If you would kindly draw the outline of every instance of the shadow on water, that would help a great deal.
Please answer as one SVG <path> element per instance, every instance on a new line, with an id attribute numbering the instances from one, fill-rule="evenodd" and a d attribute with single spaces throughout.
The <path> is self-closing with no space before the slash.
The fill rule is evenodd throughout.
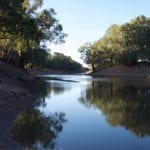
<path id="1" fill-rule="evenodd" d="M 14 136 L 14 138 L 18 143 L 22 145 L 27 149 L 54 149 L 57 144 L 56 142 L 56 138 L 57 138 L 59 133 L 63 130 L 63 123 L 65 123 L 66 122 L 65 115 L 64 113 L 55 113 L 51 114 L 47 117 L 42 114 L 39 110 L 35 109 L 31 110 L 28 110 L 19 114 L 12 128 L 12 132 Z"/>
<path id="2" fill-rule="evenodd" d="M 83 93 L 82 91 L 79 101 L 85 105 L 87 107 L 96 106 L 104 115 L 108 123 L 113 126 L 122 126 L 139 137 L 141 137 L 150 136 L 150 85 L 149 81 L 143 80 L 135 81 L 127 79 L 125 80 L 120 80 L 114 79 L 116 80 L 110 80 L 103 82 L 92 81 L 91 86 L 87 87 Z"/>

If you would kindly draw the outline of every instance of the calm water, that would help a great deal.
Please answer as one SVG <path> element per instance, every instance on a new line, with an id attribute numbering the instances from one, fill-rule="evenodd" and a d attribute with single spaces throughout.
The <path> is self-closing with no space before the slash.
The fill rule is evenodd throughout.
<path id="1" fill-rule="evenodd" d="M 20 114 L 17 119 L 13 129 L 17 141 L 26 147 L 34 147 L 38 149 L 74 150 L 146 150 L 150 150 L 150 80 L 138 79 L 134 79 L 102 78 L 86 76 L 82 75 L 78 76 L 72 75 L 71 76 L 65 75 L 50 75 L 44 83 L 39 84 L 36 89 L 40 95 L 40 99 L 38 101 L 34 110 L 29 110 Z M 56 80 L 57 77 L 61 80 Z"/>

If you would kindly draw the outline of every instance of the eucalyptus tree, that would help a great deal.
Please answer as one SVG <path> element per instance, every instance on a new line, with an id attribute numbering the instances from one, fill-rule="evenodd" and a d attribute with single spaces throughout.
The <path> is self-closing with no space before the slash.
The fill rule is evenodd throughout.
<path id="1" fill-rule="evenodd" d="M 113 25 L 111 25 L 107 30 L 103 37 L 102 37 L 100 41 L 100 45 L 102 45 L 101 47 L 105 53 L 106 57 L 105 55 L 106 64 L 107 62 L 109 66 L 112 66 L 119 62 L 117 62 L 122 49 L 122 34 L 120 28 L 120 26 L 115 24 Z"/>
<path id="2" fill-rule="evenodd" d="M 131 23 L 134 27 L 136 31 L 136 33 L 134 43 L 136 46 L 136 48 L 138 52 L 138 58 L 142 60 L 150 60 L 150 18 L 144 16 L 140 16 L 136 18 L 131 20 Z"/>
<path id="3" fill-rule="evenodd" d="M 24 68 L 24 55 L 27 51 L 31 49 L 36 49 L 34 48 L 39 47 L 41 42 L 50 41 L 48 42 L 60 43 L 64 42 L 64 37 L 67 35 L 62 32 L 63 29 L 62 26 L 59 22 L 55 17 L 56 13 L 55 13 L 54 9 L 47 10 L 43 10 L 39 12 L 38 13 L 38 8 L 42 6 L 43 0 L 36 0 L 32 1 L 28 0 L 2 0 L 0 3 L 1 4 L 0 9 L 0 23 L 1 21 L 0 28 L 0 43 L 3 43 L 0 50 L 4 52 L 5 49 L 10 49 L 17 52 L 19 56 L 19 65 Z"/>
<path id="4" fill-rule="evenodd" d="M 63 71 L 72 72 L 80 72 L 82 68 L 81 64 L 80 64 L 77 62 L 73 60 L 72 60 L 70 56 L 65 56 L 65 55 L 61 53 L 55 52 L 53 55 L 52 54 L 50 59 L 48 59 L 48 68 L 55 70 Z"/>
<path id="5" fill-rule="evenodd" d="M 124 46 L 123 45 L 122 58 L 124 63 L 128 65 L 131 64 L 137 64 L 137 62 L 139 59 L 142 60 L 148 60 L 149 62 L 150 56 L 150 23 L 150 19 L 145 17 L 146 16 L 140 16 L 138 17 L 133 19 L 128 23 L 122 25 L 121 27 L 121 31 L 123 35 L 122 42 Z"/>
<path id="6" fill-rule="evenodd" d="M 99 54 L 98 53 L 96 44 L 88 43 L 89 42 L 86 43 L 79 48 L 78 50 L 81 54 L 81 57 L 86 64 L 91 65 L 93 71 L 95 71 L 96 68 L 95 67 L 96 63 L 97 65 L 98 60 L 99 56 L 98 58 Z"/>
<path id="7" fill-rule="evenodd" d="M 140 16 L 138 17 L 133 19 L 129 22 L 121 25 L 117 25 L 115 24 L 110 26 L 102 37 L 93 44 L 88 44 L 88 43 L 80 47 L 79 50 L 83 59 L 87 64 L 92 64 L 95 68 L 95 64 L 99 64 L 96 66 L 101 67 L 99 66 L 108 67 L 119 64 L 130 65 L 137 65 L 138 61 L 139 60 L 147 62 L 145 63 L 150 63 L 150 18 L 144 16 Z"/>

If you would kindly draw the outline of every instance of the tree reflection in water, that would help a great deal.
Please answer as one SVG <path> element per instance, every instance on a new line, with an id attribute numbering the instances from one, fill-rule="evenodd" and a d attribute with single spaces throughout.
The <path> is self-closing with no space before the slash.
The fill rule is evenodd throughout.
<path id="1" fill-rule="evenodd" d="M 84 94 L 82 92 L 82 95 L 79 101 L 89 107 L 90 105 L 94 105 L 101 110 L 104 115 L 105 115 L 107 122 L 113 126 L 122 126 L 129 130 L 133 133 L 140 137 L 143 137 L 147 135 L 150 135 L 150 84 L 146 80 L 145 84 L 143 81 L 132 82 L 127 80 L 111 80 L 107 82 L 101 82 L 93 81 L 92 86 L 87 88 Z"/>
<path id="2" fill-rule="evenodd" d="M 60 131 L 61 132 L 63 128 L 63 123 L 65 123 L 66 122 L 65 115 L 64 113 L 58 113 L 50 114 L 50 116 L 48 117 L 44 116 L 39 110 L 35 109 L 31 110 L 30 110 L 20 113 L 17 118 L 12 128 L 12 132 L 15 140 L 26 148 L 29 149 L 45 149 L 43 148 L 53 149 L 56 145 L 56 139 Z"/>
<path id="3" fill-rule="evenodd" d="M 44 80 L 37 82 L 33 90 L 34 90 L 34 91 L 38 96 L 39 97 L 36 103 L 36 106 L 40 106 L 38 105 L 45 107 L 46 105 L 45 100 L 47 99 L 45 98 L 50 98 L 52 93 L 55 95 L 58 95 L 63 93 L 64 91 L 69 90 L 70 90 L 70 87 L 69 86 L 65 87 L 63 82 L 61 83 L 60 81 L 60 83 L 56 81 L 54 82 L 50 82 L 50 80 L 42 81 Z"/>

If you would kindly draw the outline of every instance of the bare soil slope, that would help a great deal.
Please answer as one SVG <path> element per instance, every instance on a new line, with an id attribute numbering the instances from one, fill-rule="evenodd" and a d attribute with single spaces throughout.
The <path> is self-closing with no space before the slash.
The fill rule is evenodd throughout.
<path id="1" fill-rule="evenodd" d="M 108 76 L 124 77 L 148 77 L 150 74 L 150 67 L 143 66 L 139 66 L 129 67 L 121 65 L 116 66 L 105 69 L 103 69 L 103 70 L 92 73 L 93 75 Z"/>
<path id="2" fill-rule="evenodd" d="M 0 149 L 8 149 L 6 150 L 12 149 L 10 150 L 17 149 L 21 149 L 18 144 L 14 142 L 10 131 L 13 123 L 18 113 L 33 106 L 34 102 L 35 102 L 36 98 L 33 93 L 32 90 L 33 85 L 37 79 L 37 78 L 32 75 L 31 75 L 24 70 L 12 66 L 4 63 L 0 61 Z"/>

